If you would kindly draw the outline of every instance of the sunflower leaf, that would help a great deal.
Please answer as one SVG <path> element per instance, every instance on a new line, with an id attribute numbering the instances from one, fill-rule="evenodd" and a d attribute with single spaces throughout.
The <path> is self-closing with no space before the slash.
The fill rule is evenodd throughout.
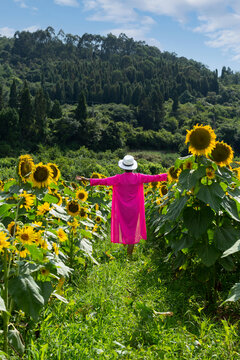
<path id="1" fill-rule="evenodd" d="M 34 280 L 30 275 L 23 275 L 21 276 L 17 276 L 9 280 L 9 292 L 13 298 L 15 302 L 21 309 L 32 317 L 35 322 L 38 318 L 39 311 L 43 307 L 44 303 L 44 299 L 41 293 L 41 290 L 37 284 Z"/>
<path id="2" fill-rule="evenodd" d="M 240 221 L 237 206 L 235 200 L 232 199 L 227 196 L 226 195 L 223 199 L 223 200 L 221 205 L 233 219 L 239 222 Z"/>
<path id="3" fill-rule="evenodd" d="M 211 205 L 209 206 L 215 210 L 215 211 L 219 211 L 220 209 L 221 203 L 223 198 L 225 194 L 223 190 L 219 184 L 217 183 L 213 183 L 210 185 L 201 185 L 197 194 L 196 195 L 197 198 L 205 203 Z"/>

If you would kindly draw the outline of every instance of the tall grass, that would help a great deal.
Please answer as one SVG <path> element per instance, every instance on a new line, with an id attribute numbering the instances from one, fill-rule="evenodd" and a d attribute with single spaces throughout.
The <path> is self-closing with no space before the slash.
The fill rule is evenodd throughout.
<path id="1" fill-rule="evenodd" d="M 148 242 L 143 241 L 136 247 L 132 259 L 127 258 L 126 249 L 116 244 L 110 244 L 109 238 L 95 245 L 95 256 L 100 264 L 99 266 L 88 263 L 87 268 L 80 269 L 75 275 L 71 284 L 65 285 L 64 295 L 70 302 L 66 304 L 51 300 L 47 309 L 42 315 L 43 322 L 30 334 L 28 350 L 24 358 L 30 360 L 55 359 L 67 360 L 108 359 L 135 359 L 139 360 L 166 359 L 240 359 L 239 328 L 239 321 L 236 315 L 239 310 L 237 306 L 231 309 L 233 316 L 229 318 L 225 317 L 227 309 L 223 309 L 215 314 L 203 312 L 204 301 L 199 283 L 195 283 L 187 276 L 174 273 L 169 263 L 164 263 L 164 254 L 156 240 L 152 238 Z M 164 315 L 163 312 L 173 312 L 173 316 Z"/>

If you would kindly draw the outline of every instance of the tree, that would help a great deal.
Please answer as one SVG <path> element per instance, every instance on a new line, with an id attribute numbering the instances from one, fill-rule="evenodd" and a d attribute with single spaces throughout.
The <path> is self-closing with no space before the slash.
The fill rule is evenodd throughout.
<path id="1" fill-rule="evenodd" d="M 58 119 L 62 117 L 62 110 L 60 104 L 58 100 L 55 100 L 51 111 L 50 116 L 52 118 Z"/>
<path id="2" fill-rule="evenodd" d="M 25 80 L 24 86 L 20 95 L 20 106 L 19 113 L 20 123 L 21 135 L 23 138 L 27 138 L 31 134 L 31 130 L 33 126 L 33 108 L 32 106 L 30 93 L 27 82 Z"/>
<path id="3" fill-rule="evenodd" d="M 179 107 L 179 100 L 178 95 L 176 91 L 174 91 L 172 98 L 173 99 L 172 108 L 172 113 L 175 115 L 176 114 Z"/>
<path id="4" fill-rule="evenodd" d="M 47 118 L 46 112 L 47 108 L 46 98 L 42 88 L 39 88 L 35 96 L 34 106 L 35 116 L 35 121 L 36 119 L 35 126 L 35 130 L 37 137 L 38 141 L 42 141 L 45 136 L 46 132 Z"/>
<path id="5" fill-rule="evenodd" d="M 78 104 L 75 113 L 75 118 L 83 127 L 86 123 L 87 113 L 87 106 L 85 96 L 83 92 L 82 91 L 79 97 Z"/>
<path id="6" fill-rule="evenodd" d="M 3 91 L 3 87 L 1 85 L 0 88 L 0 111 L 3 109 L 4 105 Z"/>
<path id="7" fill-rule="evenodd" d="M 14 146 L 16 146 L 16 142 L 18 142 L 20 137 L 19 126 L 19 116 L 16 110 L 12 108 L 8 107 L 3 109 L 0 112 L 0 140 L 5 141 Z"/>
<path id="8" fill-rule="evenodd" d="M 101 149 L 104 150 L 110 149 L 111 150 L 115 150 L 121 147 L 123 147 L 124 143 L 123 139 L 122 138 L 120 129 L 118 125 L 112 121 L 111 120 L 105 129 L 102 134 L 102 138 L 100 144 Z"/>
<path id="9" fill-rule="evenodd" d="M 14 79 L 10 88 L 9 102 L 9 106 L 12 108 L 18 109 L 16 108 L 18 108 L 18 96 L 17 91 L 16 82 Z"/>

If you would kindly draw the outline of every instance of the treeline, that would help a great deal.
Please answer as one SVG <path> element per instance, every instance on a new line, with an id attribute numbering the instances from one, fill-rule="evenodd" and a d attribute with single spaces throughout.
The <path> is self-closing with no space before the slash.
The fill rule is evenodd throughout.
<path id="1" fill-rule="evenodd" d="M 223 67 L 220 77 L 216 71 L 212 72 L 200 63 L 159 50 L 140 41 L 135 41 L 123 34 L 118 37 L 111 34 L 104 36 L 85 34 L 81 37 L 65 34 L 62 30 L 56 35 L 53 29 L 49 27 L 45 30 L 40 30 L 33 33 L 25 32 L 16 32 L 14 38 L 0 37 L 0 156 L 12 154 L 22 150 L 33 151 L 37 149 L 39 144 L 56 146 L 75 149 L 84 146 L 95 151 L 114 150 L 125 147 L 132 149 L 150 149 L 172 151 L 186 154 L 186 147 L 184 141 L 187 130 L 197 123 L 209 124 L 215 129 L 219 139 L 227 141 L 239 155 L 240 142 L 239 119 L 240 89 L 238 83 L 239 73 L 234 74 L 230 68 Z"/>
<path id="2" fill-rule="evenodd" d="M 58 100 L 52 102 L 46 92 L 40 86 L 37 90 L 35 96 L 32 96 L 29 89 L 28 83 L 25 81 L 22 87 L 18 90 L 15 79 L 13 80 L 7 101 L 3 96 L 2 88 L 0 85 L 0 152 L 2 156 L 13 154 L 18 150 L 24 149 L 33 151 L 37 148 L 39 144 L 50 145 L 57 145 L 63 148 L 78 148 L 83 145 L 96 151 L 115 150 L 126 146 L 130 148 L 139 148 L 163 150 L 178 150 L 179 142 L 179 136 L 174 137 L 173 133 L 178 127 L 177 120 L 172 119 L 165 130 L 163 121 L 161 127 L 159 123 L 158 129 L 146 129 L 140 125 L 142 115 L 137 108 L 121 104 L 116 104 L 100 105 L 93 107 L 88 107 L 84 93 L 80 94 L 76 105 L 66 106 L 61 106 Z M 165 115 L 165 110 L 163 107 L 163 119 Z"/>
<path id="3" fill-rule="evenodd" d="M 218 94 L 219 90 L 218 76 L 217 71 L 212 72 L 199 62 L 182 57 L 178 58 L 175 53 L 161 52 L 157 47 L 149 46 L 141 41 L 135 41 L 123 34 L 117 37 L 111 34 L 105 36 L 86 34 L 81 36 L 66 34 L 61 30 L 57 35 L 53 28 L 49 27 L 45 30 L 39 30 L 32 33 L 25 31 L 17 31 L 12 39 L 0 38 L 0 76 L 7 92 L 10 86 L 9 79 L 15 77 L 18 83 L 27 80 L 33 96 L 39 83 L 52 101 L 57 100 L 62 104 L 67 103 L 76 103 L 80 92 L 84 92 L 88 104 L 95 103 L 119 103 L 136 106 L 143 110 L 147 108 L 160 116 L 157 122 L 161 120 L 161 109 L 163 102 L 171 98 L 177 100 L 187 93 L 194 97 L 206 96 L 209 91 Z"/>

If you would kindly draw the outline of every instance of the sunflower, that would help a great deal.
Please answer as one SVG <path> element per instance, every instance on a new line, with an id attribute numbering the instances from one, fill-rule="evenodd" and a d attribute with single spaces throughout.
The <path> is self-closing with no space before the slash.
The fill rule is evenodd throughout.
<path id="1" fill-rule="evenodd" d="M 79 215 L 80 210 L 80 206 L 77 200 L 72 200 L 67 202 L 67 211 L 69 215 L 75 216 Z"/>
<path id="2" fill-rule="evenodd" d="M 42 236 L 43 230 L 41 230 L 35 233 L 35 240 L 36 244 L 41 246 L 41 248 L 44 241 L 45 241 Z"/>
<path id="3" fill-rule="evenodd" d="M 40 221 L 35 221 L 31 224 L 35 227 L 41 227 L 42 226 L 42 222 Z"/>
<path id="4" fill-rule="evenodd" d="M 53 241 L 52 246 L 56 255 L 60 254 L 59 253 L 59 249 L 56 243 L 54 242 Z"/>
<path id="5" fill-rule="evenodd" d="M 16 253 L 20 255 L 21 258 L 26 258 L 26 256 L 30 254 L 29 250 L 27 249 L 23 249 L 20 251 L 16 250 Z"/>
<path id="6" fill-rule="evenodd" d="M 55 191 L 50 190 L 49 193 L 53 196 L 57 198 L 58 202 L 55 204 L 60 206 L 61 205 L 63 201 L 62 197 L 60 193 L 54 190 Z"/>
<path id="7" fill-rule="evenodd" d="M 30 254 L 30 251 L 27 249 L 23 249 L 25 250 L 21 250 L 20 253 L 20 257 L 25 258 L 26 258 L 26 256 Z"/>
<path id="8" fill-rule="evenodd" d="M 41 268 L 40 271 L 42 276 L 43 275 L 45 277 L 46 277 L 50 274 L 50 270 L 45 268 Z"/>
<path id="9" fill-rule="evenodd" d="M 168 192 L 168 189 L 166 185 L 162 185 L 159 190 L 161 197 L 165 196 Z"/>
<path id="10" fill-rule="evenodd" d="M 1 179 L 0 181 L 0 191 L 3 191 L 4 189 L 4 183 Z"/>
<path id="11" fill-rule="evenodd" d="M 235 175 L 238 179 L 239 181 L 240 179 L 240 167 L 236 167 L 238 168 L 234 168 L 233 171 Z"/>
<path id="12" fill-rule="evenodd" d="M 92 232 L 96 232 L 98 228 L 98 226 L 99 225 L 95 224 L 92 230 Z"/>
<path id="13" fill-rule="evenodd" d="M 7 234 L 5 232 L 1 231 L 0 232 L 0 252 L 3 252 L 6 247 L 7 249 L 10 245 L 10 242 L 6 240 L 10 239 L 9 238 Z"/>
<path id="14" fill-rule="evenodd" d="M 31 244 L 35 243 L 36 239 L 36 233 L 34 232 L 34 228 L 30 226 L 25 226 L 17 232 L 17 236 L 16 237 L 23 245 L 27 244 L 31 245 Z"/>
<path id="15" fill-rule="evenodd" d="M 57 234 L 59 238 L 60 242 L 63 242 L 67 240 L 68 238 L 67 234 L 66 234 L 62 228 L 60 228 L 57 232 Z"/>
<path id="16" fill-rule="evenodd" d="M 13 221 L 10 223 L 9 223 L 7 228 L 11 236 L 13 237 L 18 230 L 19 230 L 19 226 Z"/>
<path id="17" fill-rule="evenodd" d="M 76 234 L 77 227 L 79 227 L 79 223 L 76 219 L 75 217 L 74 220 L 71 222 L 67 222 L 67 223 L 71 228 L 74 234 L 75 232 Z"/>
<path id="18" fill-rule="evenodd" d="M 34 167 L 34 163 L 33 160 L 30 155 L 23 155 L 19 157 L 19 158 L 17 166 L 17 172 L 22 181 L 25 182 L 28 180 L 31 174 Z"/>
<path id="19" fill-rule="evenodd" d="M 222 142 L 217 141 L 216 144 L 209 157 L 218 165 L 221 166 L 225 166 L 230 165 L 231 161 L 232 162 L 234 154 L 232 149 L 231 146 L 228 145 L 222 141 Z"/>
<path id="20" fill-rule="evenodd" d="M 53 171 L 51 167 L 47 165 L 44 165 L 41 161 L 39 164 L 35 165 L 33 171 L 32 170 L 31 181 L 33 182 L 33 186 L 40 188 L 49 186 L 50 184 L 53 180 Z"/>
<path id="21" fill-rule="evenodd" d="M 39 204 L 37 208 L 38 210 L 36 214 L 39 215 L 43 215 L 47 212 L 50 211 L 50 204 L 47 202 L 43 203 L 45 204 L 40 205 Z"/>
<path id="22" fill-rule="evenodd" d="M 177 181 L 181 171 L 181 169 L 177 168 L 176 170 L 174 166 L 173 166 L 169 168 L 168 173 L 168 178 L 170 182 L 175 182 Z"/>
<path id="23" fill-rule="evenodd" d="M 99 204 L 97 203 L 95 203 L 95 209 L 96 211 L 99 210 Z"/>
<path id="24" fill-rule="evenodd" d="M 91 178 L 96 178 L 100 179 L 101 178 L 101 174 L 97 173 L 98 172 L 93 172 L 91 176 Z"/>
<path id="25" fill-rule="evenodd" d="M 80 212 L 80 217 L 87 218 L 88 216 L 88 209 L 84 207 L 81 207 Z"/>
<path id="26" fill-rule="evenodd" d="M 88 197 L 88 193 L 83 189 L 79 189 L 76 193 L 76 198 L 82 202 L 86 201 Z"/>
<path id="27" fill-rule="evenodd" d="M 72 183 L 70 184 L 72 188 L 76 190 L 78 188 L 78 184 L 74 182 L 70 182 Z"/>
<path id="28" fill-rule="evenodd" d="M 187 130 L 187 133 L 185 143 L 190 143 L 189 147 L 189 151 L 194 155 L 206 155 L 210 153 L 212 153 L 211 152 L 215 146 L 216 140 L 216 136 L 214 132 L 210 126 L 208 125 L 204 125 L 206 126 L 200 125 L 200 127 L 197 123 L 191 131 Z"/>
<path id="29" fill-rule="evenodd" d="M 215 171 L 212 166 L 210 166 L 206 168 L 206 175 L 208 179 L 214 179 L 215 177 Z"/>
<path id="30" fill-rule="evenodd" d="M 188 159 L 185 163 L 184 161 L 183 168 L 186 169 L 187 169 L 191 170 L 193 166 L 193 162 L 189 160 Z"/>
<path id="31" fill-rule="evenodd" d="M 26 207 L 24 208 L 27 210 L 29 210 L 34 203 L 35 197 L 34 195 L 30 194 L 29 195 L 26 191 L 22 191 L 24 192 L 22 193 L 18 196 L 24 200 L 21 201 L 20 208 Z"/>
<path id="32" fill-rule="evenodd" d="M 156 199 L 156 204 L 159 205 L 161 204 L 161 199 L 159 198 Z"/>
<path id="33" fill-rule="evenodd" d="M 59 169 L 57 165 L 53 163 L 48 163 L 47 166 L 49 166 L 52 170 L 53 174 L 52 175 L 53 180 L 57 182 L 59 179 L 61 174 Z"/>
<path id="34" fill-rule="evenodd" d="M 98 223 L 100 223 L 102 219 L 101 218 L 100 216 L 96 216 L 95 221 Z"/>

